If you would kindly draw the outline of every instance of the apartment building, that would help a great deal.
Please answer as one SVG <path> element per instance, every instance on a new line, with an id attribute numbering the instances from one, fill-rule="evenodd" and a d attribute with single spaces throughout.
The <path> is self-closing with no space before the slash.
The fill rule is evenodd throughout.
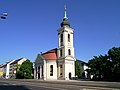
<path id="1" fill-rule="evenodd" d="M 21 64 L 28 59 L 25 58 L 22 58 L 15 60 L 10 63 L 9 66 L 9 73 L 8 78 L 15 79 L 13 78 L 17 78 L 15 76 L 17 68 L 17 65 L 21 65 Z"/>

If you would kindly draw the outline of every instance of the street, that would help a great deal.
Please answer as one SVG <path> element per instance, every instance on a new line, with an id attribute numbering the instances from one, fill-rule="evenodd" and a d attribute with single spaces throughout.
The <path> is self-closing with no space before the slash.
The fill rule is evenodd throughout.
<path id="1" fill-rule="evenodd" d="M 83 81 L 48 81 L 32 80 L 0 80 L 0 90 L 120 90 L 120 83 L 110 82 L 99 82 Z"/>

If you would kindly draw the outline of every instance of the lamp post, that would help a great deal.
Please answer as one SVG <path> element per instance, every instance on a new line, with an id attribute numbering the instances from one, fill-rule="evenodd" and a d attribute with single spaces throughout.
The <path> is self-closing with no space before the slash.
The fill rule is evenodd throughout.
<path id="1" fill-rule="evenodd" d="M 5 13 L 0 14 L 0 19 L 6 19 L 6 18 L 8 15 L 9 14 L 5 12 Z"/>

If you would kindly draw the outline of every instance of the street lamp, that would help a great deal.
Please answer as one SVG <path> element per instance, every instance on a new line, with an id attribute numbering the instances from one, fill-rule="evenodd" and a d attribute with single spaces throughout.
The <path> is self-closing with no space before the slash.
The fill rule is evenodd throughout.
<path id="1" fill-rule="evenodd" d="M 6 19 L 6 18 L 8 15 L 8 13 L 4 12 L 6 13 L 2 13 L 0 16 L 0 19 Z"/>

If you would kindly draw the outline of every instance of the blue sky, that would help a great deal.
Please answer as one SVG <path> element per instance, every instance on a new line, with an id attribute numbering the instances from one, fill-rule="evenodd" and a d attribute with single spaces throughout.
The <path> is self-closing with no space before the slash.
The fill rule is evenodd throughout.
<path id="1" fill-rule="evenodd" d="M 68 5 L 67 6 L 67 15 L 72 28 L 74 28 L 74 42 L 75 54 L 76 58 L 80 59 L 87 62 L 89 60 L 95 56 L 102 54 L 102 55 L 106 54 L 109 49 L 113 47 L 119 47 L 120 45 L 120 0 L 0 0 L 0 13 L 4 12 L 8 12 L 8 16 L 6 20 L 0 20 L 0 64 L 7 62 L 14 59 L 18 59 L 22 57 L 28 58 L 32 61 L 34 61 L 38 53 L 42 52 L 46 52 L 48 50 L 58 47 L 58 44 L 57 29 L 60 28 L 60 23 L 61 23 L 64 16 L 64 4 Z"/>

